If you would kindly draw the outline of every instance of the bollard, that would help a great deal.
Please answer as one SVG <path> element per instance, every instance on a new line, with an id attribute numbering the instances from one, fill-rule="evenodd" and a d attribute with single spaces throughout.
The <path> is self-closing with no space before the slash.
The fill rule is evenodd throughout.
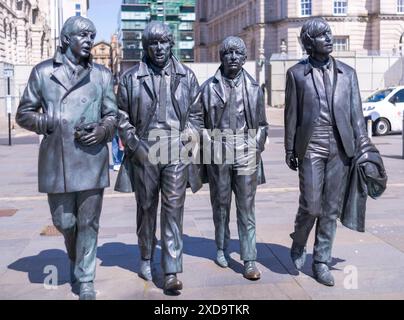
<path id="1" fill-rule="evenodd" d="M 368 137 L 371 141 L 372 137 L 372 121 L 373 120 L 369 119 L 367 121 L 367 127 Z"/>

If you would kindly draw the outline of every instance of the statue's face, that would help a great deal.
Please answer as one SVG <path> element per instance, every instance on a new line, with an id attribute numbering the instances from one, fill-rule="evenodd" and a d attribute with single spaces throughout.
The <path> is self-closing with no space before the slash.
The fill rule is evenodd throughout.
<path id="1" fill-rule="evenodd" d="M 322 32 L 314 38 L 312 49 L 312 53 L 316 54 L 329 55 L 333 50 L 333 38 L 330 27 L 328 25 L 323 32 Z"/>
<path id="2" fill-rule="evenodd" d="M 246 59 L 246 55 L 244 54 L 242 50 L 234 48 L 234 49 L 227 50 L 222 56 L 221 59 L 221 63 L 222 61 L 224 75 L 227 76 L 230 74 L 237 74 L 242 68 L 244 64 Z"/>
<path id="3" fill-rule="evenodd" d="M 148 57 L 154 65 L 155 65 L 162 68 L 166 66 L 170 57 L 171 53 L 171 48 L 172 46 L 169 40 L 164 37 L 160 37 L 156 38 L 153 38 L 148 41 L 148 45 L 147 52 Z"/>
<path id="4" fill-rule="evenodd" d="M 71 34 L 69 37 L 69 47 L 74 56 L 80 60 L 80 59 L 84 59 L 89 57 L 93 46 L 96 33 L 90 30 L 80 30 Z"/>

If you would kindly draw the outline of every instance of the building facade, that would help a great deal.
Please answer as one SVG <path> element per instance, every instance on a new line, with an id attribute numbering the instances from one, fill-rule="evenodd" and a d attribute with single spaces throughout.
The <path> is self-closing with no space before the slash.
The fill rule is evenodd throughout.
<path id="1" fill-rule="evenodd" d="M 5 121 L 9 109 L 13 115 L 16 107 L 24 89 L 31 70 L 32 66 L 48 58 L 52 55 L 51 37 L 51 27 L 49 22 L 50 12 L 50 0 L 0 0 L 0 129 L 6 127 Z"/>
<path id="2" fill-rule="evenodd" d="M 80 16 L 87 17 L 87 12 L 89 8 L 89 0 L 62 0 L 62 18 L 63 24 L 69 17 L 74 16 Z"/>
<path id="3" fill-rule="evenodd" d="M 259 0 L 225 0 L 221 1 L 209 0 L 197 0 L 196 7 L 195 40 L 195 62 L 219 62 L 219 47 L 224 38 L 233 35 L 241 37 L 247 45 L 247 60 L 258 60 L 264 48 L 265 42 L 265 9 L 271 1 Z"/>
<path id="4" fill-rule="evenodd" d="M 49 15 L 49 0 L 0 0 L 0 62 L 11 64 L 35 64 L 51 55 L 50 41 L 51 33 L 48 19 Z"/>
<path id="5" fill-rule="evenodd" d="M 111 64 L 112 62 L 111 70 L 113 74 L 116 82 L 120 74 L 121 68 L 122 52 L 120 42 L 119 44 L 118 34 L 113 34 L 111 38 Z"/>
<path id="6" fill-rule="evenodd" d="M 110 70 L 112 70 L 112 49 L 110 44 L 105 42 L 106 41 L 102 41 L 95 44 L 94 45 L 91 51 L 93 57 L 93 61 L 96 63 L 103 65 Z"/>
<path id="7" fill-rule="evenodd" d="M 47 0 L 50 4 L 50 18 L 49 18 L 52 31 L 52 52 L 54 52 L 60 43 L 60 32 L 64 23 L 69 17 L 74 16 L 80 16 L 87 17 L 87 12 L 89 8 L 89 0 Z"/>
<path id="8" fill-rule="evenodd" d="M 268 18 L 266 22 L 266 37 L 268 57 L 274 53 L 280 52 L 281 45 L 290 57 L 301 57 L 304 53 L 300 44 L 299 36 L 301 27 L 305 20 L 312 16 L 322 16 L 329 22 L 334 36 L 334 53 L 346 56 L 382 56 L 395 55 L 400 49 L 400 44 L 404 30 L 404 0 L 398 0 L 327 0 L 321 1 L 301 0 L 299 1 L 268 1 Z"/>
<path id="9" fill-rule="evenodd" d="M 286 54 L 290 57 L 301 57 L 304 53 L 300 44 L 299 36 L 301 27 L 308 18 L 315 16 L 324 17 L 329 23 L 334 34 L 335 52 L 345 55 L 395 55 L 400 49 L 403 41 L 404 23 L 404 0 L 325 0 L 321 1 L 305 0 L 225 0 L 221 1 L 211 0 L 197 0 L 196 10 L 195 60 L 199 62 L 211 62 L 218 61 L 218 45 L 228 35 L 238 35 L 245 40 L 248 50 L 248 59 L 260 60 L 260 53 L 264 52 L 266 59 L 270 58 L 272 54 L 281 53 Z"/>
<path id="10" fill-rule="evenodd" d="M 174 54 L 182 61 L 186 62 L 190 62 L 194 61 L 194 32 L 195 10 L 195 0 L 123 0 L 120 13 L 119 38 L 122 45 L 122 69 L 123 71 L 142 59 L 143 51 L 141 40 L 143 30 L 148 22 L 154 20 L 159 20 L 169 25 L 173 33 L 175 41 L 175 45 L 173 49 Z"/>

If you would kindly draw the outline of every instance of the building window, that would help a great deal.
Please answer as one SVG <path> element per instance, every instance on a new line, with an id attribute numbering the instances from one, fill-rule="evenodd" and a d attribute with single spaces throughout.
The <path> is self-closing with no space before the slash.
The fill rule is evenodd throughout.
<path id="1" fill-rule="evenodd" d="M 36 24 L 39 12 L 38 9 L 33 9 L 32 12 L 32 24 Z"/>
<path id="2" fill-rule="evenodd" d="M 77 16 L 81 16 L 81 5 L 76 3 L 75 6 L 75 15 Z"/>
<path id="3" fill-rule="evenodd" d="M 334 15 L 347 15 L 347 0 L 337 0 L 335 1 L 334 2 Z"/>
<path id="4" fill-rule="evenodd" d="M 404 13 L 404 0 L 397 0 L 397 13 Z"/>
<path id="5" fill-rule="evenodd" d="M 349 38 L 347 37 L 334 37 L 334 50 L 337 51 L 349 51 Z"/>
<path id="6" fill-rule="evenodd" d="M 312 13 L 312 1 L 310 0 L 301 0 L 301 16 L 310 16 Z"/>

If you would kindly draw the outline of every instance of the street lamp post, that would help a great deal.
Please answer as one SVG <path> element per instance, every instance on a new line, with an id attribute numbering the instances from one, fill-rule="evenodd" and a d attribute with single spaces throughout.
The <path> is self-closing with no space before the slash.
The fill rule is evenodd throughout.
<path id="1" fill-rule="evenodd" d="M 13 145 L 12 144 L 11 135 L 11 117 L 12 109 L 11 88 L 11 77 L 13 76 L 14 72 L 13 65 L 6 64 L 3 71 L 4 72 L 4 76 L 7 80 L 7 86 L 6 105 L 6 109 L 8 117 L 8 134 L 9 146 Z"/>

